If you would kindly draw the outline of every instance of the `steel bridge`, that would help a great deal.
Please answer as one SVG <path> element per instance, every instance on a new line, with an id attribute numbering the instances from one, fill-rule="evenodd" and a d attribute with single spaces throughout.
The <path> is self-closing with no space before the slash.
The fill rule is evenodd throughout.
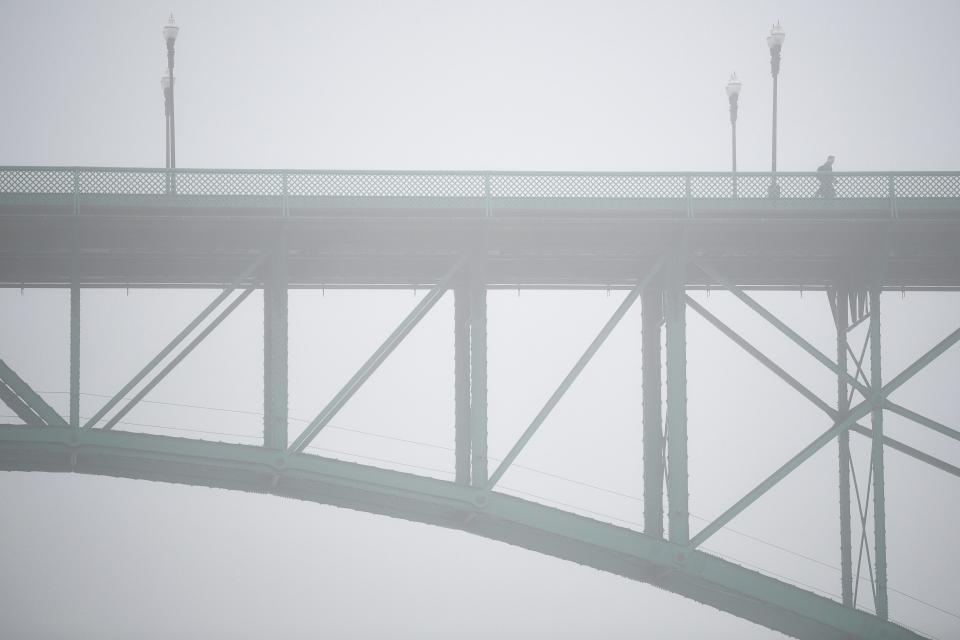
<path id="1" fill-rule="evenodd" d="M 798 638 L 918 638 L 916 633 L 888 620 L 884 456 L 891 449 L 959 477 L 960 468 L 884 434 L 884 414 L 896 414 L 957 441 L 959 432 L 887 397 L 960 339 L 959 328 L 894 376 L 881 374 L 880 327 L 882 291 L 960 290 L 960 173 L 590 173 L 178 170 L 62 167 L 0 167 L 0 286 L 70 289 L 70 414 L 62 416 L 1 360 L 0 397 L 25 424 L 0 426 L 0 469 L 86 473 L 220 487 L 292 497 L 462 530 L 649 583 Z M 642 316 L 644 532 L 634 531 L 497 492 L 497 484 L 630 307 L 640 299 Z M 822 433 L 707 526 L 691 530 L 688 508 L 686 346 L 687 311 L 697 313 L 825 414 Z M 455 301 L 455 481 L 444 481 L 306 454 L 304 450 L 448 289 Z M 500 287 L 626 289 L 627 296 L 498 466 L 491 468 L 487 453 L 486 291 Z M 123 432 L 112 428 L 256 288 L 264 290 L 264 421 L 261 447 Z M 842 598 L 838 602 L 699 550 L 703 543 L 819 450 L 837 441 Z M 287 296 L 291 288 L 430 288 L 428 293 L 296 439 L 287 434 Z M 220 288 L 211 303 L 87 421 L 79 419 L 81 290 L 95 287 Z M 703 288 L 726 289 L 836 376 L 837 396 L 821 398 L 686 293 Z M 850 433 L 871 441 L 875 614 L 857 607 L 854 593 L 850 453 Z M 825 291 L 836 323 L 836 353 L 825 354 L 750 296 L 755 289 Z M 859 354 L 848 342 L 849 329 L 866 322 L 868 339 Z M 766 197 L 772 180 L 779 185 L 779 198 Z M 870 505 L 856 513 L 865 525 Z"/>

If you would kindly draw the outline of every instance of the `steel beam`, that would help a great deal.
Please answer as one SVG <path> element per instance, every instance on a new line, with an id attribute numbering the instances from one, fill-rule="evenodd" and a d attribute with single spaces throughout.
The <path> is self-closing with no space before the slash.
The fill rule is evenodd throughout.
<path id="1" fill-rule="evenodd" d="M 897 440 L 885 435 L 882 438 L 884 445 L 890 448 L 954 476 L 960 478 L 960 467 L 946 462 Z M 860 434 L 871 440 L 873 439 L 873 433 L 871 429 L 862 426 L 858 424 L 854 424 L 850 426 L 850 431 Z"/>
<path id="2" fill-rule="evenodd" d="M 486 484 L 486 490 L 492 490 L 519 454 L 532 438 L 545 420 L 605 341 L 609 335 L 639 296 L 651 279 L 659 270 L 664 261 L 662 257 L 645 275 L 627 296 L 565 377 L 497 468 Z"/>
<path id="3" fill-rule="evenodd" d="M 835 424 L 803 449 L 712 522 L 702 529 L 691 541 L 691 546 L 696 547 L 711 536 L 824 446 L 842 431 L 849 428 L 859 419 L 867 415 L 877 403 L 881 403 L 890 394 L 902 385 L 953 345 L 960 340 L 960 329 L 957 329 L 920 357 L 884 386 L 874 392 L 866 399 L 850 410 L 846 417 Z"/>
<path id="4" fill-rule="evenodd" d="M 663 319 L 663 290 L 658 284 L 652 283 L 645 288 L 641 295 L 642 357 L 643 466 L 644 532 L 649 536 L 663 537 L 663 501 L 664 467 L 663 461 L 664 441 L 662 430 L 662 382 L 661 378 L 662 356 L 661 343 Z"/>
<path id="5" fill-rule="evenodd" d="M 839 491 L 840 541 L 841 586 L 842 601 L 845 606 L 854 607 L 853 592 L 852 546 L 850 477 L 850 454 L 849 431 L 845 430 L 838 434 L 838 469 Z M 834 295 L 835 302 L 832 306 L 834 310 L 837 335 L 837 363 L 840 371 L 847 372 L 848 332 L 848 303 L 849 294 L 846 287 L 842 286 L 826 295 Z M 845 417 L 849 409 L 847 382 L 843 375 L 837 375 L 837 409 L 836 418 L 841 419 Z"/>
<path id="6" fill-rule="evenodd" d="M 696 264 L 707 276 L 711 277 L 766 320 L 801 348 L 867 397 L 871 392 L 853 376 L 843 370 L 834 362 L 781 320 L 761 305 L 730 280 L 711 267 L 698 263 Z"/>
<path id="7" fill-rule="evenodd" d="M 920 425 L 931 429 L 939 433 L 955 440 L 960 441 L 960 432 L 945 425 L 888 400 L 883 403 L 883 407 L 887 410 L 910 420 Z"/>
<path id="8" fill-rule="evenodd" d="M 264 446 L 276 450 L 285 451 L 288 445 L 288 286 L 287 251 L 285 230 L 280 228 L 271 256 L 268 260 L 263 293 L 264 321 Z"/>
<path id="9" fill-rule="evenodd" d="M 487 254 L 482 242 L 471 258 L 469 272 L 470 363 L 470 424 L 471 478 L 472 484 L 477 487 L 484 487 L 488 481 L 488 386 L 487 369 L 488 359 L 487 336 Z"/>
<path id="10" fill-rule="evenodd" d="M 693 299 L 687 296 L 687 305 L 698 313 L 769 370 L 780 378 L 805 398 L 835 421 L 839 419 L 839 412 L 774 362 Z M 960 477 L 960 468 L 943 461 L 889 437 L 884 435 L 883 440 L 884 444 L 913 458 L 954 475 Z M 850 425 L 850 429 L 872 439 L 872 430 L 857 423 Z"/>
<path id="11" fill-rule="evenodd" d="M 26 424 L 31 425 L 41 425 L 46 424 L 41 417 L 27 404 L 0 378 L 0 401 L 7 405 L 14 413 L 18 417 Z"/>
<path id="12" fill-rule="evenodd" d="M 70 333 L 69 337 L 70 343 L 69 421 L 71 426 L 76 428 L 80 426 L 80 296 L 80 287 L 74 280 L 70 288 Z"/>
<path id="13" fill-rule="evenodd" d="M 91 428 L 117 404 L 165 358 L 225 300 L 239 287 L 241 283 L 248 279 L 265 260 L 266 254 L 261 254 L 225 289 L 210 303 L 197 316 L 121 389 L 109 400 L 84 424 L 82 428 Z"/>
<path id="14" fill-rule="evenodd" d="M 884 620 L 888 618 L 886 543 L 884 452 L 883 441 L 883 414 L 882 403 L 875 403 L 872 408 L 871 417 L 873 435 L 871 454 L 873 469 L 874 522 L 874 558 L 876 566 L 876 607 L 877 615 Z M 869 328 L 871 348 L 871 387 L 878 390 L 882 385 L 882 377 L 881 366 L 882 362 L 880 320 L 880 290 L 878 286 L 872 286 L 870 290 L 870 323 Z"/>
<path id="15" fill-rule="evenodd" d="M 680 544 L 687 544 L 690 538 L 689 525 L 689 509 L 687 433 L 686 325 L 685 263 L 686 257 L 681 246 L 671 258 L 667 274 L 664 296 L 666 335 L 667 412 L 666 425 L 667 457 L 668 533 L 670 541 Z"/>
<path id="16" fill-rule="evenodd" d="M 125 405 L 119 410 L 104 424 L 103 429 L 110 430 L 128 413 L 194 349 L 253 292 L 255 288 L 251 287 L 246 289 L 238 296 L 222 311 L 200 332 L 166 365 Z"/>
<path id="17" fill-rule="evenodd" d="M 470 485 L 471 427 L 470 376 L 471 371 L 470 344 L 471 313 L 470 308 L 470 289 L 468 278 L 462 277 L 454 288 L 454 360 L 455 382 L 455 476 L 457 484 Z"/>
<path id="18" fill-rule="evenodd" d="M 7 365 L 4 361 L 0 360 L 0 397 L 25 423 L 38 423 L 53 426 L 67 426 L 67 422 L 38 394 Z"/>
<path id="19" fill-rule="evenodd" d="M 262 447 L 133 433 L 39 427 L 0 427 L 0 469 L 79 473 L 126 477 L 272 494 L 460 530 L 656 586 L 796 638 L 815 640 L 848 640 L 852 638 L 885 638 L 889 640 L 921 640 L 916 632 L 729 561 L 624 528 L 512 496 L 492 492 L 482 509 L 475 501 L 480 491 L 456 483 L 311 455 L 292 455 L 278 468 L 276 453 Z"/>
<path id="20" fill-rule="evenodd" d="M 330 421 L 365 382 L 445 293 L 465 262 L 466 258 L 460 258 L 440 281 L 416 306 L 393 332 L 385 340 L 326 406 L 303 431 L 288 449 L 289 452 L 302 452 L 314 438 Z"/>

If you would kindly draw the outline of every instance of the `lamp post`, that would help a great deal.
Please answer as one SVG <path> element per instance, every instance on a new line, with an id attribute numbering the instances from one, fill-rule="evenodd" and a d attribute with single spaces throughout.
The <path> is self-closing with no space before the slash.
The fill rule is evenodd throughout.
<path id="1" fill-rule="evenodd" d="M 735 72 L 731 76 L 726 86 L 726 93 L 728 98 L 731 129 L 732 155 L 732 171 L 735 175 L 737 170 L 736 124 L 738 112 L 738 100 L 742 85 Z M 736 175 L 733 178 L 733 198 L 738 197 Z"/>
<path id="2" fill-rule="evenodd" d="M 772 28 L 766 42 L 770 50 L 771 62 L 771 72 L 773 80 L 772 132 L 772 149 L 771 182 L 768 192 L 769 197 L 776 198 L 780 196 L 780 189 L 776 179 L 777 163 L 777 113 L 778 79 L 780 67 L 782 45 L 785 39 L 785 32 L 778 21 Z"/>
<path id="3" fill-rule="evenodd" d="M 163 37 L 166 43 L 167 55 L 167 76 L 161 80 L 165 99 L 165 112 L 167 123 L 167 168 L 172 169 L 176 168 L 175 151 L 174 80 L 174 45 L 179 29 L 171 12 L 168 22 L 163 29 Z"/>
<path id="4" fill-rule="evenodd" d="M 170 130 L 172 80 L 165 70 L 161 77 L 161 88 L 163 93 L 164 99 L 165 127 L 165 169 L 171 169 Z"/>

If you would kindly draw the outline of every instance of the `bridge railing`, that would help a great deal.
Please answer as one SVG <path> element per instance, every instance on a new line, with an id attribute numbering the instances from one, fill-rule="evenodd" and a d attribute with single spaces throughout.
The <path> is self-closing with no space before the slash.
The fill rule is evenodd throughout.
<path id="1" fill-rule="evenodd" d="M 826 196 L 844 199 L 937 198 L 960 199 L 960 172 L 837 172 L 825 175 L 814 172 L 750 173 L 529 172 L 257 170 L 50 167 L 0 166 L 0 195 L 161 196 L 225 196 L 371 198 L 467 198 L 544 199 L 769 200 L 770 186 L 775 179 L 781 200 L 804 200 Z M 824 183 L 832 187 L 822 191 Z"/>

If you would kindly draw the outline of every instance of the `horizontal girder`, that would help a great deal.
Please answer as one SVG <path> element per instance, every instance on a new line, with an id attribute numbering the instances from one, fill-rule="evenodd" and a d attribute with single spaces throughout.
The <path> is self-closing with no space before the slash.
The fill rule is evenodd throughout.
<path id="1" fill-rule="evenodd" d="M 717 557 L 641 533 L 510 496 L 450 482 L 304 454 L 288 454 L 260 447 L 130 433 L 57 427 L 0 425 L 0 470 L 73 472 L 226 488 L 296 498 L 446 527 L 501 541 L 657 586 L 797 638 L 921 638 L 907 629 Z"/>
<path id="2" fill-rule="evenodd" d="M 266 239 L 286 236 L 289 286 L 423 286 L 437 282 L 455 256 L 464 254 L 482 234 L 488 258 L 486 278 L 490 285 L 552 286 L 633 286 L 636 278 L 683 232 L 690 258 L 715 267 L 741 286 L 790 287 L 824 287 L 842 277 L 865 281 L 879 247 L 888 247 L 889 255 L 885 286 L 906 288 L 960 288 L 960 203 L 956 220 L 897 221 L 879 220 L 727 220 L 723 221 L 481 218 L 477 219 L 409 218 L 239 218 L 181 217 L 0 215 L 0 283 L 8 285 L 35 284 L 126 285 L 221 285 L 228 282 L 257 254 L 267 251 Z M 687 286 L 706 286 L 715 284 L 697 270 L 690 270 Z"/>
<path id="3" fill-rule="evenodd" d="M 484 237 L 486 284 L 524 286 L 632 286 L 636 276 L 683 233 L 689 257 L 722 269 L 738 286 L 815 287 L 832 285 L 839 278 L 867 281 L 873 254 L 883 247 L 889 260 L 884 285 L 905 288 L 960 288 L 960 172 L 779 173 L 780 198 L 767 198 L 770 173 L 624 173 L 321 171 L 60 167 L 0 167 L 0 285 L 38 284 L 215 286 L 229 281 L 251 254 L 264 252 L 266 240 L 286 236 L 289 286 L 412 286 L 436 283 L 453 256 L 475 249 L 476 238 Z M 815 197 L 824 179 L 833 181 L 837 198 Z M 712 283 L 693 274 L 688 286 L 706 286 Z"/>

